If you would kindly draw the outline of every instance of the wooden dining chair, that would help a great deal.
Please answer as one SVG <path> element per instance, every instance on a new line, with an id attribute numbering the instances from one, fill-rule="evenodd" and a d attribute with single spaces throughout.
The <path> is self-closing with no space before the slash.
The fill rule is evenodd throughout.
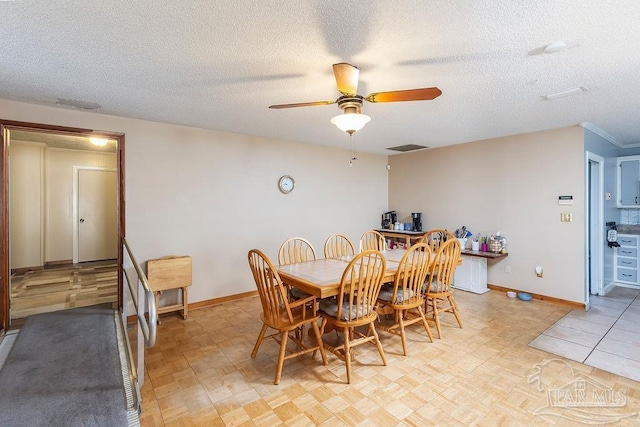
<path id="1" fill-rule="evenodd" d="M 288 293 L 271 261 L 260 250 L 253 249 L 248 252 L 248 260 L 258 291 L 262 307 L 261 318 L 263 325 L 250 357 L 255 358 L 268 328 L 278 331 L 268 336 L 280 341 L 280 349 L 276 369 L 274 384 L 279 384 L 281 376 L 284 360 L 296 357 L 306 353 L 320 351 L 324 366 L 327 361 L 317 321 L 319 317 L 315 310 L 312 296 L 294 301 L 290 301 Z M 301 331 L 303 327 L 310 324 L 314 330 L 315 346 L 308 347 L 303 343 L 304 335 Z M 298 346 L 299 350 L 286 355 L 289 338 Z"/>
<path id="2" fill-rule="evenodd" d="M 317 257 L 315 249 L 309 241 L 301 237 L 293 237 L 286 240 L 281 246 L 278 253 L 278 259 L 279 265 L 286 265 L 308 261 L 316 260 Z M 291 287 L 290 290 L 291 295 L 296 299 L 307 298 L 309 294 L 295 287 Z"/>
<path id="3" fill-rule="evenodd" d="M 348 237 L 342 234 L 336 233 L 328 237 L 324 245 L 324 254 L 325 258 L 329 258 L 338 259 L 344 256 L 355 256 L 355 248 L 353 244 Z"/>
<path id="4" fill-rule="evenodd" d="M 375 307 L 382 283 L 386 265 L 383 255 L 378 251 L 371 250 L 362 252 L 354 257 L 343 272 L 341 279 L 339 297 L 334 299 L 322 299 L 319 304 L 322 321 L 321 331 L 323 334 L 327 325 L 342 332 L 343 340 L 334 347 L 325 343 L 326 348 L 346 362 L 347 383 L 351 383 L 352 374 L 351 367 L 354 347 L 367 343 L 374 343 L 379 353 L 383 363 L 386 367 L 386 358 L 374 324 L 377 317 Z M 367 331 L 363 332 L 355 328 L 367 326 Z"/>
<path id="5" fill-rule="evenodd" d="M 424 300 L 422 288 L 429 271 L 432 252 L 426 243 L 417 243 L 410 247 L 400 261 L 395 275 L 393 284 L 384 284 L 378 298 L 378 314 L 384 319 L 383 315 L 394 315 L 391 323 L 381 320 L 376 323 L 377 327 L 389 333 L 400 336 L 404 355 L 407 356 L 406 333 L 405 328 L 410 325 L 421 322 L 431 343 L 433 338 L 423 310 Z"/>
<path id="6" fill-rule="evenodd" d="M 426 243 L 431 249 L 433 251 L 437 250 L 441 244 L 450 239 L 455 239 L 455 237 L 452 233 L 447 230 L 443 229 L 433 229 L 426 232 L 416 243 Z"/>
<path id="7" fill-rule="evenodd" d="M 278 261 L 280 265 L 285 265 L 308 261 L 317 259 L 316 251 L 309 241 L 301 237 L 293 237 L 286 240 L 281 246 L 278 253 Z"/>
<path id="8" fill-rule="evenodd" d="M 374 250 L 382 252 L 386 250 L 386 240 L 382 234 L 374 230 L 369 230 L 362 234 L 360 241 L 360 251 Z"/>
<path id="9" fill-rule="evenodd" d="M 445 313 L 452 313 L 455 317 L 461 329 L 462 324 L 456 304 L 453 295 L 451 287 L 455 270 L 460 262 L 461 247 L 459 242 L 456 238 L 452 238 L 441 244 L 435 253 L 435 257 L 431 264 L 425 284 L 425 314 L 433 318 L 435 322 L 438 335 L 441 339 L 441 331 L 440 314 Z"/>

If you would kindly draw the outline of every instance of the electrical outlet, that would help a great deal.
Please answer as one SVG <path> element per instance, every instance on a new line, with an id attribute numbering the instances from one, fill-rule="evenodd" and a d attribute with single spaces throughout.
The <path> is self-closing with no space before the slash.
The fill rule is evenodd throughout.
<path id="1" fill-rule="evenodd" d="M 561 212 L 560 217 L 561 222 L 572 222 L 572 213 L 562 213 Z"/>
<path id="2" fill-rule="evenodd" d="M 505 265 L 505 273 L 510 274 L 511 272 L 511 266 L 509 265 Z"/>
<path id="3" fill-rule="evenodd" d="M 536 276 L 539 278 L 543 278 L 543 268 L 540 266 L 536 266 L 535 269 Z"/>

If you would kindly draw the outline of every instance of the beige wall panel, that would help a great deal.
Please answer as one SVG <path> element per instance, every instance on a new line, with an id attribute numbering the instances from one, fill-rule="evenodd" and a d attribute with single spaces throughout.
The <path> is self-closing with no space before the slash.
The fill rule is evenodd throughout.
<path id="1" fill-rule="evenodd" d="M 43 195 L 42 182 L 43 146 L 31 143 L 21 143 L 17 141 L 12 141 L 10 149 L 10 235 L 11 245 L 10 249 L 11 263 L 11 268 L 35 267 L 43 265 L 42 254 L 43 250 L 42 235 L 42 225 L 43 221 L 42 202 Z"/>
<path id="2" fill-rule="evenodd" d="M 189 301 L 194 302 L 256 290 L 247 262 L 247 250 L 258 247 L 274 260 L 281 243 L 288 237 L 303 236 L 310 240 L 320 255 L 326 237 L 335 232 L 344 233 L 356 242 L 365 230 L 379 226 L 381 213 L 387 210 L 387 156 L 359 154 L 352 168 L 348 166 L 350 156 L 348 134 L 337 131 L 335 137 L 344 139 L 345 150 L 285 141 L 142 121 L 0 100 L 0 118 L 122 132 L 126 133 L 126 230 L 128 240 L 139 262 L 168 255 L 190 255 L 193 259 L 193 285 L 189 291 Z M 277 190 L 277 180 L 284 174 L 292 175 L 296 181 L 295 190 L 286 196 Z M 367 142 L 361 137 L 356 144 Z"/>
<path id="3" fill-rule="evenodd" d="M 423 212 L 423 229 L 445 228 L 453 231 L 463 225 L 475 233 L 489 234 L 500 230 L 508 240 L 509 257 L 499 262 L 489 263 L 488 280 L 492 284 L 578 302 L 584 302 L 584 162 L 583 129 L 577 126 L 488 140 L 394 156 L 390 157 L 389 207 L 398 211 L 400 217 L 406 217 L 412 212 Z M 571 206 L 559 206 L 557 198 L 561 195 L 572 195 L 575 203 Z M 573 223 L 560 223 L 560 212 L 573 213 Z M 541 279 L 536 277 L 534 270 L 537 265 L 543 266 L 545 276 Z M 511 273 L 504 272 L 507 266 L 511 266 Z"/>
<path id="4" fill-rule="evenodd" d="M 117 160 L 115 154 L 75 150 L 57 149 L 47 149 L 45 154 L 46 160 L 46 240 L 45 261 L 72 260 L 73 254 L 73 166 L 87 166 L 111 168 L 115 168 Z"/>

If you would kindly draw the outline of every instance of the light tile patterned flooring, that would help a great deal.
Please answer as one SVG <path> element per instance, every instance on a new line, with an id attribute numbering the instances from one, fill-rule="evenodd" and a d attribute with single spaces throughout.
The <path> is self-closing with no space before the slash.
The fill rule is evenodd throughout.
<path id="1" fill-rule="evenodd" d="M 639 381 L 640 375 L 640 290 L 620 287 L 616 287 L 603 297 L 595 296 L 590 298 L 591 306 L 590 310 L 573 310 L 545 331 L 530 343 L 531 346 L 543 350 L 598 368 Z"/>
<path id="2" fill-rule="evenodd" d="M 358 346 L 352 384 L 346 384 L 345 363 L 328 353 L 328 366 L 308 355 L 285 361 L 281 384 L 273 385 L 278 347 L 274 340 L 265 340 L 255 360 L 249 356 L 260 329 L 260 303 L 256 296 L 190 311 L 187 321 L 176 315 L 163 316 L 155 348 L 147 350 L 141 421 L 142 426 L 230 426 L 319 425 L 334 426 L 523 425 L 583 425 L 585 414 L 565 403 L 550 406 L 549 393 L 588 376 L 589 382 L 625 394 L 626 401 L 622 407 L 589 407 L 587 422 L 600 418 L 624 426 L 640 424 L 640 383 L 617 375 L 529 347 L 529 342 L 572 310 L 566 306 L 538 300 L 524 302 L 494 291 L 481 295 L 458 291 L 456 297 L 462 316 L 464 329 L 458 328 L 452 316 L 445 316 L 442 339 L 429 343 L 419 324 L 409 329 L 408 356 L 403 356 L 399 337 L 380 332 L 388 363 L 383 367 L 374 346 Z"/>
<path id="3" fill-rule="evenodd" d="M 81 307 L 117 301 L 117 264 L 114 260 L 91 262 L 46 268 L 42 270 L 31 270 L 21 275 L 11 275 L 11 312 L 12 320 L 24 318 L 31 315 L 61 310 L 70 308 Z"/>

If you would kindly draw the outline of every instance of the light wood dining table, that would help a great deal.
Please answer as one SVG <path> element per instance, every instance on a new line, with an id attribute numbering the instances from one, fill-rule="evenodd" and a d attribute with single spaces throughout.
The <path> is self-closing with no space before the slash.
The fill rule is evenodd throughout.
<path id="1" fill-rule="evenodd" d="M 340 291 L 340 284 L 342 276 L 351 258 L 349 257 L 344 257 L 341 259 L 321 259 L 286 265 L 276 266 L 276 269 L 282 280 L 286 284 L 297 288 L 320 299 L 338 295 Z M 383 278 L 384 283 L 393 281 L 401 259 L 407 250 L 405 249 L 394 249 L 382 252 L 386 262 L 386 267 Z"/>

